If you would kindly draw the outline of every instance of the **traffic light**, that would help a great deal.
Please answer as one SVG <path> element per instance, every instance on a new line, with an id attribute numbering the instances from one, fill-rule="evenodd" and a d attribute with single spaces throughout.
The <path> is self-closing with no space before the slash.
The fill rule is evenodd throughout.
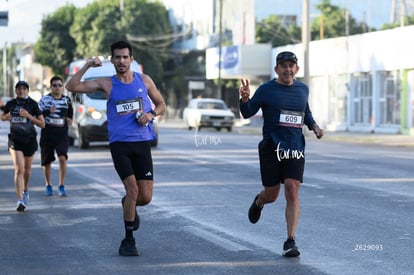
<path id="1" fill-rule="evenodd" d="M 0 11 L 0 26 L 7 26 L 8 24 L 8 11 Z"/>

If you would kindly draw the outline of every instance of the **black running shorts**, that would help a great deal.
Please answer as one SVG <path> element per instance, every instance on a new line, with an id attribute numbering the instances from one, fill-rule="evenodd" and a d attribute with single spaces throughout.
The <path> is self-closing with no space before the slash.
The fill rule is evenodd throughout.
<path id="1" fill-rule="evenodd" d="M 131 175 L 135 175 L 137 180 L 153 180 L 153 167 L 151 151 L 151 141 L 141 141 L 139 142 L 116 142 L 110 143 L 110 149 L 115 169 L 122 180 Z"/>
<path id="2" fill-rule="evenodd" d="M 67 155 L 69 147 L 69 137 L 66 135 L 58 139 L 48 139 L 42 136 L 41 136 L 39 144 L 40 144 L 41 152 L 41 166 L 45 166 L 45 165 L 49 164 L 55 160 L 55 151 L 58 157 L 64 155 L 66 159 L 68 159 L 68 155 Z"/>
<path id="3" fill-rule="evenodd" d="M 34 155 L 34 154 L 38 148 L 38 143 L 36 137 L 29 137 L 27 138 L 25 137 L 20 140 L 11 138 L 11 136 L 9 133 L 8 143 L 8 147 L 16 151 L 22 151 L 24 156 L 26 157 L 30 157 Z"/>
<path id="4" fill-rule="evenodd" d="M 304 166 L 305 160 L 304 156 L 300 158 L 278 158 L 277 149 L 276 144 L 272 141 L 262 140 L 258 146 L 260 165 L 260 169 L 262 182 L 263 186 L 271 187 L 284 182 L 285 179 L 290 178 L 298 180 L 303 183 Z"/>

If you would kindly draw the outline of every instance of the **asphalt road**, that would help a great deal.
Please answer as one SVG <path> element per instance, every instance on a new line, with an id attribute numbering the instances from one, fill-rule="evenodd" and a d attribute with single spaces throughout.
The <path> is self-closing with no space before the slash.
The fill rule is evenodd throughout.
<path id="1" fill-rule="evenodd" d="M 339 141 L 307 139 L 307 159 L 304 182 L 300 191 L 301 213 L 297 235 L 297 243 L 303 253 L 299 258 L 287 259 L 281 256 L 283 242 L 287 236 L 284 218 L 285 201 L 282 195 L 274 204 L 265 206 L 261 220 L 255 226 L 248 222 L 247 211 L 254 196 L 261 188 L 256 146 L 261 136 L 253 132 L 246 133 L 237 129 L 233 133 L 204 130 L 197 133 L 188 131 L 183 127 L 172 127 L 160 124 L 160 145 L 153 150 L 155 170 L 154 198 L 150 205 L 137 208 L 141 216 L 141 228 L 135 235 L 140 257 L 120 257 L 117 251 L 124 234 L 120 199 L 125 192 L 114 170 L 106 144 L 94 145 L 90 150 L 80 150 L 71 146 L 67 184 L 68 198 L 45 197 L 38 153 L 35 158 L 30 189 L 30 203 L 25 213 L 18 213 L 15 209 L 16 202 L 13 184 L 13 167 L 5 144 L 7 129 L 3 124 L 0 130 L 0 270 L 0 274 L 138 274 L 379 274 L 410 274 L 414 268 L 412 261 L 413 245 L 412 234 L 414 199 L 412 164 L 414 157 L 412 148 L 369 144 L 356 144 Z M 52 176 L 57 179 L 57 163 L 53 167 Z"/>

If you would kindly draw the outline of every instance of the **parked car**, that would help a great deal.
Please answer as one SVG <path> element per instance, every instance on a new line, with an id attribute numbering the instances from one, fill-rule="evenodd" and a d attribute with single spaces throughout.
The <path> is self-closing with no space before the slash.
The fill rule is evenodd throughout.
<path id="1" fill-rule="evenodd" d="M 222 128 L 226 128 L 230 133 L 234 124 L 235 115 L 233 113 L 227 106 L 225 102 L 221 99 L 207 98 L 197 98 L 190 100 L 188 105 L 184 110 L 183 114 L 183 118 L 186 124 L 190 130 L 194 128 L 198 130 L 201 128 L 208 127 L 217 129 L 219 132 Z"/>
<path id="2" fill-rule="evenodd" d="M 90 93 L 69 93 L 72 99 L 74 112 L 72 125 L 69 128 L 68 133 L 70 140 L 70 144 L 74 146 L 74 141 L 78 139 L 78 146 L 82 149 L 90 148 L 90 142 L 104 142 L 109 140 L 107 126 L 106 104 L 107 102 L 105 95 L 102 91 L 97 91 Z M 91 68 L 83 75 L 81 81 L 103 77 L 108 77 L 113 75 L 116 73 L 113 65 L 110 60 L 104 59 L 101 67 Z M 68 70 L 68 80 L 85 64 L 86 60 L 78 60 L 71 63 Z M 156 139 L 152 141 L 152 146 L 157 146 L 158 142 L 158 132 L 157 121 L 154 119 L 154 130 L 156 134 Z M 131 70 L 137 72 L 142 72 L 140 65 L 135 60 L 131 65 Z"/>

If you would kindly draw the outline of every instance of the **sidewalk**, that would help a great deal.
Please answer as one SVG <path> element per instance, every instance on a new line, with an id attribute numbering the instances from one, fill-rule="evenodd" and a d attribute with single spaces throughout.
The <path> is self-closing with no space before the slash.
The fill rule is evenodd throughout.
<path id="1" fill-rule="evenodd" d="M 344 142 L 366 144 L 372 144 L 388 146 L 410 147 L 414 147 L 414 136 L 398 134 L 386 134 L 346 132 L 341 131 L 339 132 L 325 132 L 323 139 L 327 141 Z M 233 130 L 234 133 L 262 135 L 262 124 L 256 121 L 248 125 L 246 120 L 236 120 Z M 159 127 L 172 128 L 186 128 L 185 122 L 181 119 L 167 119 L 159 122 Z M 308 130 L 306 136 L 309 138 L 313 138 Z"/>
<path id="2" fill-rule="evenodd" d="M 387 134 L 365 133 L 343 132 L 326 132 L 324 138 L 324 139 L 332 141 L 347 142 L 353 143 L 372 144 L 388 146 L 410 147 L 414 147 L 414 136 L 398 134 Z"/>

